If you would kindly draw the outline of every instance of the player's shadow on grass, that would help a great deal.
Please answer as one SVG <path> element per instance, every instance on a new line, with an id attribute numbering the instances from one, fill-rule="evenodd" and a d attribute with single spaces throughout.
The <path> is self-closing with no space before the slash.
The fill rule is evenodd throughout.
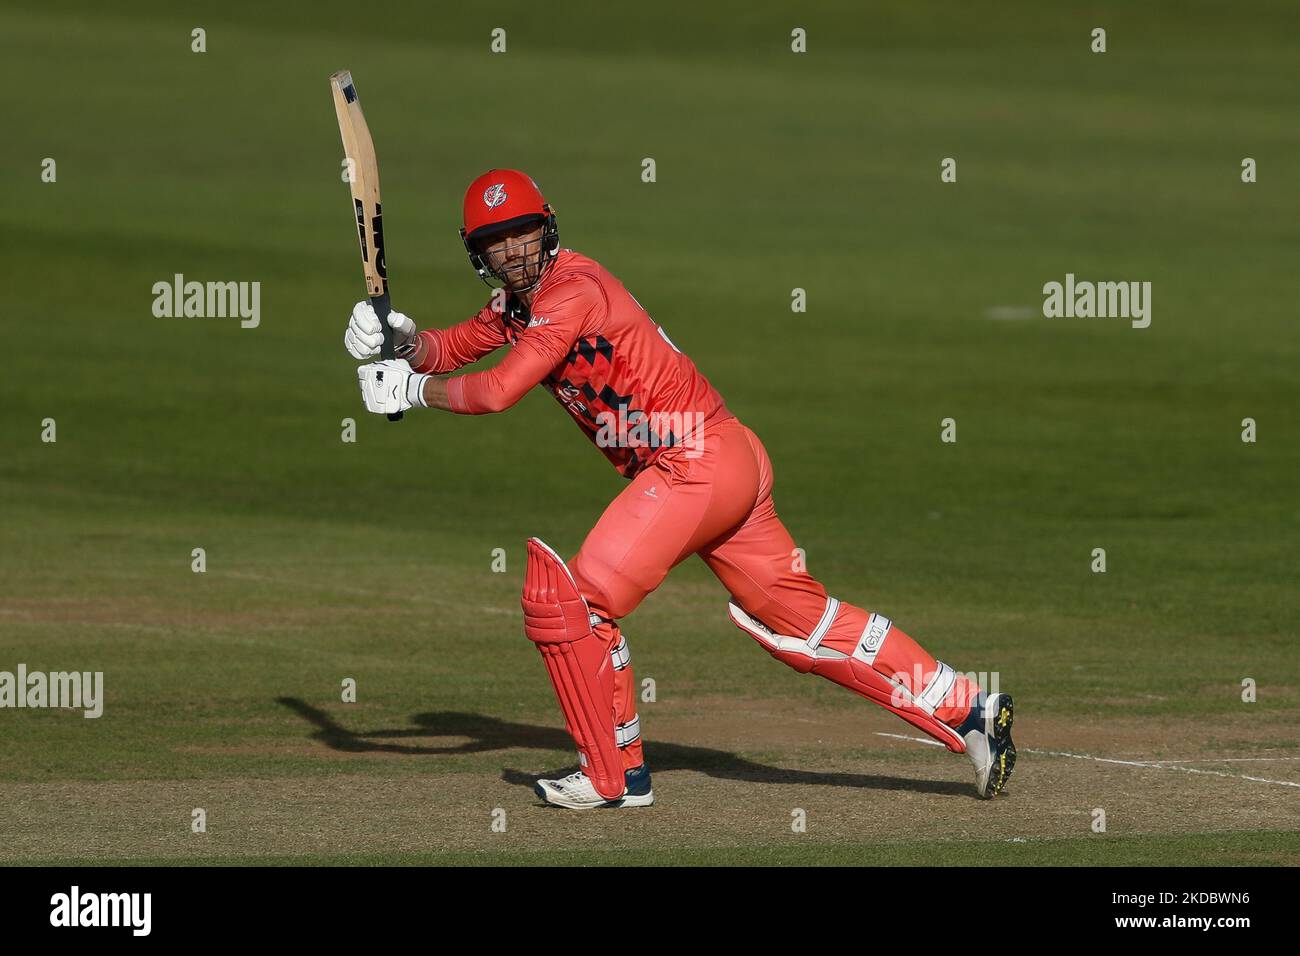
<path id="1" fill-rule="evenodd" d="M 563 729 L 515 723 L 487 715 L 458 712 L 438 712 L 415 714 L 412 728 L 353 731 L 341 726 L 328 714 L 296 698 L 281 697 L 276 700 L 316 727 L 311 737 L 336 750 L 347 752 L 383 752 L 413 755 L 453 755 L 525 748 L 544 750 L 572 750 L 572 740 Z M 691 770 L 721 779 L 760 783 L 818 785 L 970 796 L 970 783 L 920 780 L 868 774 L 805 771 L 770 766 L 721 750 L 658 741 L 645 746 L 652 771 Z M 573 764 L 555 770 L 529 773 L 505 767 L 501 776 L 506 782 L 530 788 L 537 777 L 560 777 L 572 771 Z M 444 746 L 407 744 L 393 741 L 430 737 L 463 737 L 469 740 Z"/>

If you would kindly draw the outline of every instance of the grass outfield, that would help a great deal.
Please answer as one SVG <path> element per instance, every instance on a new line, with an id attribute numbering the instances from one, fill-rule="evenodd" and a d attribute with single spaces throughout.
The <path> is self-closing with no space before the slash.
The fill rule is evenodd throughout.
<path id="1" fill-rule="evenodd" d="M 1027 5 L 820 4 L 816 11 L 692 4 L 576 11 L 528 2 L 432 12 L 414 4 L 360 21 L 349 3 L 313 3 L 310 13 L 217 3 L 181 14 L 162 2 L 0 10 L 0 59 L 23 92 L 8 99 L 0 241 L 9 272 L 0 444 L 0 669 L 104 671 L 105 714 L 0 709 L 0 862 L 780 863 L 1300 864 L 1299 439 L 1294 267 L 1300 253 L 1299 11 L 1284 3 L 1092 4 L 1084 14 Z M 1004 800 L 976 802 L 966 761 L 907 739 L 910 727 L 831 685 L 784 669 L 728 623 L 722 589 L 699 561 L 686 563 L 625 622 L 638 678 L 654 678 L 657 700 L 639 705 L 659 803 L 650 811 L 578 816 L 537 807 L 528 783 L 573 761 L 545 672 L 520 628 L 523 541 L 533 534 L 571 555 L 622 481 L 543 393 L 502 415 L 475 419 L 415 411 L 399 426 L 365 416 L 341 335 L 361 284 L 327 76 L 343 66 L 354 72 L 380 156 L 393 303 L 423 326 L 451 324 L 487 300 L 456 236 L 464 184 L 492 164 L 529 169 L 558 209 L 562 243 L 597 258 L 622 280 L 768 446 L 782 516 L 830 593 L 885 613 L 959 670 L 996 671 L 1016 697 L 1020 763 Z M 1042 285 L 1066 277 L 1153 282 L 1152 322 L 1041 318 Z M 152 285 L 173 277 L 261 283 L 261 321 L 154 318 Z M 809 53 L 789 52 L 791 27 L 807 28 Z M 1089 52 L 1089 31 L 1107 26 L 1109 52 Z M 508 53 L 488 52 L 493 27 L 508 30 Z M 1259 182 L 1240 182 L 1242 157 L 1258 161 Z M 957 183 L 939 182 L 942 158 L 958 160 Z M 189 831 L 194 807 L 208 811 L 208 833 Z M 340 702 L 342 679 L 357 680 L 358 703 Z M 808 312 L 790 312 L 793 288 L 807 289 Z M 207 30 L 207 53 L 190 52 L 193 27 Z M 939 442 L 945 417 L 957 420 L 958 442 Z M 1243 418 L 1258 422 L 1258 442 L 1240 441 Z M 639 181 L 643 158 L 656 159 L 657 182 Z M 339 440 L 346 417 L 358 419 L 358 441 Z M 57 160 L 57 182 L 40 181 L 43 158 Z M 40 441 L 44 418 L 57 420 L 57 443 Z M 1107 573 L 1089 571 L 1097 547 L 1107 549 Z M 191 573 L 191 549 L 202 547 L 208 571 Z"/>

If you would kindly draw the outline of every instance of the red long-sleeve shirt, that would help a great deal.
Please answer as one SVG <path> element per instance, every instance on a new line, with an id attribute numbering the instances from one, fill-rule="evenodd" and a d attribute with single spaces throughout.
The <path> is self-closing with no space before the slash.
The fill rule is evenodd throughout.
<path id="1" fill-rule="evenodd" d="M 417 371 L 443 373 L 456 370 L 508 344 L 513 347 L 493 369 L 457 376 L 448 380 L 448 399 L 454 413 L 471 414 L 499 412 L 513 405 L 532 387 L 541 384 L 568 410 L 579 426 L 625 477 L 633 477 L 666 447 L 696 443 L 705 422 L 730 416 L 721 397 L 687 356 L 679 351 L 617 278 L 591 259 L 564 248 L 549 265 L 529 309 L 515 314 L 497 312 L 490 303 L 473 317 L 449 328 L 420 331 L 428 350 Z"/>

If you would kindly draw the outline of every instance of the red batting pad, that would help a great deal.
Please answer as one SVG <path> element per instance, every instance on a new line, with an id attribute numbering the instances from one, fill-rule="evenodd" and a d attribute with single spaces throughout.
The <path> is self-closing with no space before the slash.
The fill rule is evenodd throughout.
<path id="1" fill-rule="evenodd" d="M 592 632 L 589 609 L 565 564 L 549 547 L 534 537 L 527 542 L 527 565 L 522 601 L 526 636 L 538 645 L 564 715 L 566 726 L 584 760 L 583 769 L 600 795 L 610 800 L 621 796 L 625 789 L 622 762 L 615 740 L 615 686 L 614 669 L 607 646 Z"/>

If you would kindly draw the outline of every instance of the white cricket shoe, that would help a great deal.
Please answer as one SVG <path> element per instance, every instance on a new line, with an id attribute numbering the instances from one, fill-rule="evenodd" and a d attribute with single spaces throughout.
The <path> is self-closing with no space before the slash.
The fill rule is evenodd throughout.
<path id="1" fill-rule="evenodd" d="M 966 744 L 966 752 L 975 766 L 977 795 L 983 799 L 990 799 L 1002 792 L 1010 776 L 1016 760 L 1016 749 L 1010 735 L 1013 718 L 1013 702 L 1009 694 L 996 694 L 986 699 L 982 693 L 976 700 L 966 721 L 958 729 Z"/>
<path id="2" fill-rule="evenodd" d="M 618 808 L 651 806 L 654 800 L 648 767 L 644 764 L 639 767 L 625 772 L 625 790 L 623 796 L 612 800 L 605 800 L 595 789 L 591 781 L 581 770 L 559 779 L 551 780 L 538 780 L 534 786 L 535 793 L 548 804 L 570 809 Z"/>

